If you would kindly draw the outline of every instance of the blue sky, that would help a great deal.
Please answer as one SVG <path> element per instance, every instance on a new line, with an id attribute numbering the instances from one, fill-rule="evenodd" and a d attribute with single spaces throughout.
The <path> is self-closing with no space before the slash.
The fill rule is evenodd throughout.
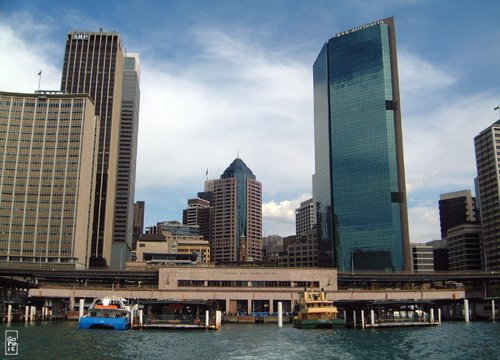
<path id="1" fill-rule="evenodd" d="M 165 220 L 180 220 L 188 199 L 202 191 L 207 168 L 210 178 L 218 177 L 238 154 L 263 184 L 264 234 L 292 235 L 295 229 L 294 210 L 312 194 L 311 176 L 314 172 L 312 65 L 324 42 L 338 32 L 389 16 L 395 17 L 401 93 L 405 159 L 411 242 L 424 242 L 440 237 L 437 202 L 441 193 L 473 188 L 473 179 L 476 175 L 473 137 L 500 117 L 493 109 L 500 103 L 500 1 L 359 0 L 339 1 L 250 0 L 188 1 L 0 1 L 0 91 L 34 92 L 38 84 L 38 72 L 43 69 L 41 89 L 59 89 L 66 33 L 73 30 L 96 31 L 100 28 L 121 33 L 125 50 L 140 53 L 142 66 L 136 200 L 146 200 L 146 226 Z"/>

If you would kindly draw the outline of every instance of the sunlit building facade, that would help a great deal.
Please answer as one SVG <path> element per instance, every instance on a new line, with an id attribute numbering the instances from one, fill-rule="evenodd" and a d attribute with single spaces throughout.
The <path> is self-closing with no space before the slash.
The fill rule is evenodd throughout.
<path id="1" fill-rule="evenodd" d="M 5 267 L 47 269 L 82 269 L 88 266 L 89 257 L 88 244 L 91 225 L 95 182 L 96 146 L 98 139 L 98 122 L 93 101 L 87 94 L 63 94 L 59 92 L 26 94 L 0 92 L 0 266 Z"/>

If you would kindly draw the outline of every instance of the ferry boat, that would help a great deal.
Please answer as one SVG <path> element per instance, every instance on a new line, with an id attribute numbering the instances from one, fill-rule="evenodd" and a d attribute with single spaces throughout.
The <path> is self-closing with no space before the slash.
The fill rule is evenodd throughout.
<path id="1" fill-rule="evenodd" d="M 325 291 L 310 291 L 304 290 L 304 292 L 299 293 L 300 298 L 297 308 L 297 315 L 294 317 L 293 324 L 295 328 L 302 329 L 332 328 L 341 326 L 345 326 L 345 320 L 338 318 L 338 311 L 332 300 L 327 300 Z"/>
<path id="2" fill-rule="evenodd" d="M 126 304 L 127 300 L 119 297 L 111 296 L 110 297 L 98 298 L 94 299 L 88 310 L 88 313 L 80 318 L 79 323 L 79 328 L 86 329 L 102 328 L 106 329 L 125 330 L 130 327 L 130 321 L 131 313 L 130 309 Z"/>

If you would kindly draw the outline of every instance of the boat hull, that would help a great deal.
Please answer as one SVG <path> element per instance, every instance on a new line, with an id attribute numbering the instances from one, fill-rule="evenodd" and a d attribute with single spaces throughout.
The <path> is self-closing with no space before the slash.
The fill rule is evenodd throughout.
<path id="1" fill-rule="evenodd" d="M 343 319 L 295 319 L 293 325 L 294 327 L 300 329 L 328 329 L 341 327 L 345 327 L 345 323 Z"/>
<path id="2" fill-rule="evenodd" d="M 79 328 L 84 329 L 95 329 L 99 328 L 104 329 L 125 330 L 129 329 L 130 326 L 128 318 L 124 317 L 120 318 L 102 317 L 81 317 L 79 321 Z"/>

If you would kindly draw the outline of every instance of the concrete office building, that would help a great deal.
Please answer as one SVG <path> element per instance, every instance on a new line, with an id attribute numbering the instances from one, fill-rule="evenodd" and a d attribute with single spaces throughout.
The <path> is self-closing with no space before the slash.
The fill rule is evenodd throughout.
<path id="1" fill-rule="evenodd" d="M 133 53 L 127 53 L 124 60 L 123 83 L 122 95 L 121 118 L 120 126 L 116 188 L 115 207 L 114 226 L 110 267 L 123 269 L 125 264 L 126 258 L 130 258 L 130 252 L 133 246 L 134 205 L 137 151 L 140 96 L 139 84 L 140 82 L 140 63 L 139 54 Z"/>
<path id="2" fill-rule="evenodd" d="M 79 269 L 88 267 L 89 254 L 87 247 L 92 221 L 92 212 L 95 182 L 96 142 L 99 138 L 97 117 L 92 99 L 87 94 L 64 94 L 60 92 L 25 94 L 0 92 L 0 265 L 21 268 L 54 269 Z"/>
<path id="3" fill-rule="evenodd" d="M 188 208 L 183 210 L 183 225 L 195 225 L 199 227 L 199 235 L 203 236 L 203 238 L 211 243 L 211 217 L 212 211 L 210 202 L 206 200 L 199 198 L 193 199 L 188 199 Z"/>
<path id="4" fill-rule="evenodd" d="M 212 236 L 212 260 L 218 263 L 233 262 L 262 261 L 262 186 L 253 173 L 240 158 L 236 158 L 218 179 L 214 181 L 213 195 Z"/>
<path id="5" fill-rule="evenodd" d="M 364 270 L 398 271 L 411 269 L 400 106 L 399 86 L 394 21 L 391 17 L 338 33 L 323 46 L 313 66 L 315 157 L 315 173 L 313 177 L 313 196 L 318 212 L 318 245 L 319 267 L 337 267 L 339 271 Z"/>
<path id="6" fill-rule="evenodd" d="M 471 190 L 463 190 L 461 191 L 452 192 L 440 195 L 439 205 L 441 236 L 442 239 L 446 239 L 448 230 L 453 227 L 468 223 L 476 223 L 478 220 L 476 216 L 476 206 L 475 199 L 471 194 Z"/>
<path id="7" fill-rule="evenodd" d="M 316 208 L 315 204 L 314 199 L 311 198 L 301 203 L 299 208 L 295 210 L 296 224 L 296 235 L 299 236 L 307 233 L 311 229 L 313 228 L 316 223 Z"/>
<path id="8" fill-rule="evenodd" d="M 429 245 L 414 243 L 411 244 L 412 266 L 413 266 L 412 270 L 415 272 L 425 272 L 434 271 L 433 251 L 433 247 Z"/>
<path id="9" fill-rule="evenodd" d="M 450 228 L 447 233 L 448 259 L 448 266 L 450 271 L 456 271 L 481 270 L 481 225 L 469 223 L 470 224 L 463 224 Z"/>
<path id="10" fill-rule="evenodd" d="M 90 266 L 95 267 L 111 266 L 120 269 L 124 264 L 126 252 L 131 245 L 131 211 L 133 191 L 125 189 L 125 185 L 134 186 L 136 133 L 137 129 L 139 64 L 136 55 L 128 58 L 126 70 L 126 80 L 124 85 L 124 70 L 125 56 L 118 32 L 69 32 L 67 38 L 62 75 L 61 90 L 71 93 L 88 93 L 95 103 L 96 113 L 100 117 L 96 189 L 92 230 Z M 118 168 L 119 161 L 121 167 L 126 163 L 124 168 Z M 118 224 L 114 224 L 116 219 L 120 220 Z M 128 94 L 123 98 L 124 91 Z M 115 232 L 119 230 L 115 238 Z"/>
<path id="11" fill-rule="evenodd" d="M 499 141 L 500 137 L 500 119 L 474 138 L 479 194 L 481 209 L 480 213 L 482 229 L 482 251 L 483 255 L 481 258 L 483 262 L 482 269 L 489 271 L 496 271 L 500 270 L 500 182 L 499 174 L 500 162 L 500 145 Z"/>

